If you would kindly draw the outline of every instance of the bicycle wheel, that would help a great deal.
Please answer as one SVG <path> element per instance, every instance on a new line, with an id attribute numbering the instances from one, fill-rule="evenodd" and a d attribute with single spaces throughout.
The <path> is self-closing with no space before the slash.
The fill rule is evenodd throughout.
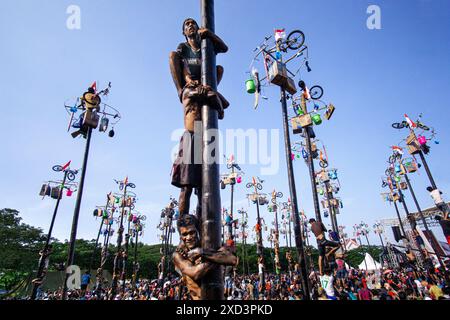
<path id="1" fill-rule="evenodd" d="M 67 175 L 67 179 L 70 181 L 76 180 L 75 179 L 75 172 L 71 171 L 69 171 Z"/>
<path id="2" fill-rule="evenodd" d="M 249 188 L 253 187 L 253 184 L 249 182 L 249 183 L 246 184 L 246 187 Z"/>
<path id="3" fill-rule="evenodd" d="M 299 30 L 294 30 L 288 35 L 287 40 L 288 48 L 292 50 L 296 50 L 300 49 L 303 45 L 305 41 L 305 36 L 303 32 Z"/>
<path id="4" fill-rule="evenodd" d="M 131 188 L 136 188 L 136 185 L 133 183 L 128 183 L 127 186 Z"/>
<path id="5" fill-rule="evenodd" d="M 312 99 L 316 100 L 320 99 L 323 95 L 323 88 L 320 86 L 316 86 L 318 85 L 314 86 L 310 89 L 310 95 Z"/>
<path id="6" fill-rule="evenodd" d="M 321 168 L 327 168 L 328 166 L 328 162 L 324 161 L 320 161 L 319 164 Z"/>
<path id="7" fill-rule="evenodd" d="M 430 129 L 429 127 L 419 122 L 417 122 L 417 126 L 422 129 L 426 131 L 429 131 Z"/>
<path id="8" fill-rule="evenodd" d="M 405 125 L 402 123 L 393 123 L 392 126 L 394 129 L 401 129 L 405 128 Z"/>
<path id="9" fill-rule="evenodd" d="M 258 183 L 257 184 L 257 188 L 258 190 L 262 190 L 263 186 L 262 188 L 262 184 Z"/>
<path id="10" fill-rule="evenodd" d="M 62 166 L 58 165 L 56 165 L 52 167 L 52 170 L 58 172 L 62 171 Z"/>

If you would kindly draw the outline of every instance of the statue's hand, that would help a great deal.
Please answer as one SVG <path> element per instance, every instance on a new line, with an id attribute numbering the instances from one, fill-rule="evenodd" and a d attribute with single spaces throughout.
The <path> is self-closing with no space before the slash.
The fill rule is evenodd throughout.
<path id="1" fill-rule="evenodd" d="M 198 31 L 198 33 L 201 39 L 206 39 L 204 38 L 210 37 L 211 31 L 209 29 L 205 28 L 200 28 Z"/>
<path id="2" fill-rule="evenodd" d="M 196 80 L 192 80 L 190 77 L 186 77 L 186 85 L 189 87 L 194 88 L 198 86 L 199 84 L 200 83 Z"/>
<path id="3" fill-rule="evenodd" d="M 201 257 L 203 253 L 203 252 L 202 248 L 196 248 L 194 249 L 189 251 L 188 254 L 188 259 L 192 261 L 194 261 Z"/>

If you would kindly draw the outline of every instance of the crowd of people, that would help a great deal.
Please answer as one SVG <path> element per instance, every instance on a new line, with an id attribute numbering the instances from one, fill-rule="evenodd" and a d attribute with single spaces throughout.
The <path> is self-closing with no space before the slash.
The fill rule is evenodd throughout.
<path id="1" fill-rule="evenodd" d="M 313 300 L 450 300 L 450 286 L 442 272 L 438 269 L 426 272 L 409 269 L 396 270 L 388 269 L 375 270 L 339 269 L 332 271 L 326 267 L 322 276 L 317 272 L 312 272 L 309 276 L 311 287 L 311 296 Z M 118 293 L 113 296 L 111 288 L 105 284 L 101 290 L 96 290 L 95 286 L 84 286 L 80 289 L 68 291 L 68 300 L 191 300 L 190 296 L 180 276 L 170 275 L 163 280 L 139 280 L 134 286 L 130 281 L 126 281 L 124 291 L 120 282 Z M 259 274 L 243 275 L 234 274 L 231 281 L 225 282 L 225 300 L 304 300 L 301 281 L 299 274 L 278 274 L 266 273 L 264 284 L 260 282 Z M 41 300 L 60 300 L 62 296 L 62 289 L 54 291 L 41 291 L 37 297 Z"/>

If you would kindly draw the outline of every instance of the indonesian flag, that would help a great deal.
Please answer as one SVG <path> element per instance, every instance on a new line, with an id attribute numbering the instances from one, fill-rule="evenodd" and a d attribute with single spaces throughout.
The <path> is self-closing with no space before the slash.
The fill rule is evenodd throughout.
<path id="1" fill-rule="evenodd" d="M 392 146 L 391 148 L 395 151 L 399 152 L 397 153 L 403 154 L 403 149 L 401 147 L 397 146 Z"/>
<path id="2" fill-rule="evenodd" d="M 96 81 L 89 87 L 93 89 L 94 89 L 95 92 L 97 92 L 97 88 Z"/>
<path id="3" fill-rule="evenodd" d="M 124 179 L 123 184 L 126 185 L 128 184 L 128 176 Z"/>
<path id="4" fill-rule="evenodd" d="M 417 127 L 417 124 L 412 121 L 407 115 L 408 114 L 404 114 L 406 120 L 409 126 L 409 127 L 413 129 Z"/>
<path id="5" fill-rule="evenodd" d="M 275 40 L 277 41 L 281 39 L 285 39 L 286 37 L 285 29 L 276 29 L 275 32 Z"/>
<path id="6" fill-rule="evenodd" d="M 63 164 L 62 171 L 64 171 L 70 166 L 71 162 L 70 160 L 69 162 L 64 165 Z"/>
<path id="7" fill-rule="evenodd" d="M 234 162 L 234 155 L 232 154 L 230 158 L 228 160 L 228 164 L 233 164 Z"/>
<path id="8" fill-rule="evenodd" d="M 256 185 L 256 181 L 255 177 L 252 177 L 253 186 L 254 185 Z"/>
<path id="9" fill-rule="evenodd" d="M 303 93 L 304 97 L 306 100 L 310 100 L 311 98 L 310 91 L 308 87 L 306 86 L 305 85 L 305 89 Z"/>

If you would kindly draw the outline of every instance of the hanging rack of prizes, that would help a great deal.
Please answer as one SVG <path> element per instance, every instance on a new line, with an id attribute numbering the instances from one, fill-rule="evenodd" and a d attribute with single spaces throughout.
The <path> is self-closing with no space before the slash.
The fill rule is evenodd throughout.
<path id="1" fill-rule="evenodd" d="M 242 183 L 242 176 L 245 174 L 240 167 L 236 162 L 233 155 L 232 154 L 230 158 L 228 158 L 224 155 L 225 161 L 226 159 L 227 169 L 232 170 L 232 172 L 222 174 L 220 180 L 220 185 L 221 189 L 225 189 L 227 185 L 233 185 Z"/>
<path id="2" fill-rule="evenodd" d="M 64 106 L 69 116 L 68 131 L 71 129 L 77 129 L 71 134 L 74 139 L 80 135 L 82 135 L 85 139 L 89 128 L 95 129 L 99 128 L 99 132 L 107 132 L 109 128 L 108 136 L 112 138 L 115 134 L 114 128 L 121 119 L 122 117 L 119 111 L 114 107 L 103 102 L 101 97 L 106 98 L 110 92 L 111 86 L 111 81 L 106 88 L 97 92 L 97 82 L 94 82 L 81 97 L 72 98 L 65 101 Z"/>

